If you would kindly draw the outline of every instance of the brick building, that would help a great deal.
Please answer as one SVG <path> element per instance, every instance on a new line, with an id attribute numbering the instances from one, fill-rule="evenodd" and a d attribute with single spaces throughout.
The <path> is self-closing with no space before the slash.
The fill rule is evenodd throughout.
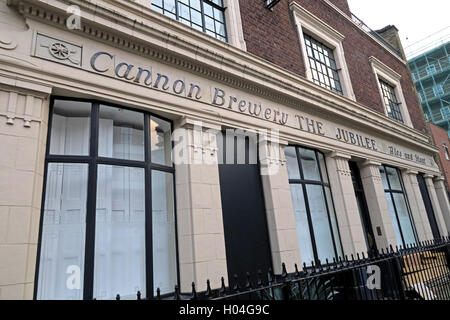
<path id="1" fill-rule="evenodd" d="M 432 123 L 427 123 L 431 135 L 434 143 L 439 149 L 439 153 L 436 157 L 438 161 L 437 162 L 440 167 L 441 171 L 445 177 L 446 183 L 447 192 L 450 192 L 449 182 L 450 180 L 450 153 L 449 149 L 450 145 L 450 140 L 448 136 L 447 131 L 443 129 Z"/>
<path id="2" fill-rule="evenodd" d="M 398 245 L 403 246 L 448 235 L 450 227 L 449 205 L 441 170 L 434 160 L 439 151 L 431 142 L 398 36 L 393 25 L 373 32 L 352 15 L 346 0 L 310 0 L 280 1 L 270 9 L 266 7 L 272 1 L 246 0 L 0 0 L 0 144 L 3 155 L 0 161 L 0 299 L 112 299 L 117 295 L 133 297 L 138 290 L 146 297 L 173 293 L 175 284 L 188 293 L 194 280 L 201 291 L 209 278 L 213 289 L 236 274 L 241 282 L 246 271 L 281 272 L 281 266 L 323 261 Z"/>

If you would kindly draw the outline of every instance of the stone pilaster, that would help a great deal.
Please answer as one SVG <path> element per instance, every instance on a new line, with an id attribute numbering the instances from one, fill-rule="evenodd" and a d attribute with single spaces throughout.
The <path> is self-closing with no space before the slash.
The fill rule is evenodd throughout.
<path id="1" fill-rule="evenodd" d="M 427 188 L 432 205 L 434 213 L 438 227 L 440 235 L 443 236 L 448 234 L 447 227 L 445 223 L 444 217 L 441 209 L 438 197 L 436 191 L 433 179 L 434 179 L 434 175 L 426 175 L 424 176 L 427 187 Z"/>
<path id="2" fill-rule="evenodd" d="M 434 183 L 436 194 L 437 195 L 441 210 L 447 229 L 447 231 L 446 235 L 450 235 L 450 206 L 447 191 L 444 182 L 445 181 L 444 177 L 439 177 L 435 179 L 434 178 Z"/>
<path id="3" fill-rule="evenodd" d="M 300 266 L 302 263 L 300 255 L 296 226 L 285 157 L 284 150 L 285 145 L 275 141 L 265 141 L 260 139 L 260 160 L 261 174 L 266 210 L 274 271 L 281 274 L 281 267 L 283 262 L 287 265 L 288 271 L 292 271 L 296 263 Z"/>
<path id="4" fill-rule="evenodd" d="M 379 168 L 382 164 L 372 161 L 366 161 L 360 165 L 361 176 L 366 198 L 372 224 L 374 229 L 375 239 L 378 249 L 386 248 L 390 245 L 397 246 L 397 242 L 393 225 L 390 213 L 382 182 L 382 180 Z"/>
<path id="5" fill-rule="evenodd" d="M 405 188 L 405 191 L 408 199 L 417 233 L 418 233 L 419 241 L 432 240 L 433 236 L 431 228 L 422 196 L 417 178 L 418 172 L 409 170 L 402 170 L 402 176 Z"/>
<path id="6" fill-rule="evenodd" d="M 179 259 L 181 292 L 191 292 L 191 282 L 195 282 L 199 291 L 206 289 L 206 280 L 210 279 L 212 288 L 219 288 L 222 275 L 227 280 L 227 269 L 225 245 L 218 166 L 216 132 L 221 128 L 201 122 L 195 122 L 185 118 L 178 124 L 174 134 L 174 158 L 176 169 L 176 191 Z"/>
<path id="7" fill-rule="evenodd" d="M 1 151 L 0 164 L 0 300 L 9 299 L 33 299 L 33 294 L 40 218 L 46 144 L 48 124 L 49 104 L 49 96 L 51 88 L 24 81 L 18 81 L 0 76 L 0 147 Z"/>
<path id="8" fill-rule="evenodd" d="M 353 185 L 349 163 L 351 156 L 334 152 L 326 156 L 328 172 L 335 208 L 344 254 L 349 255 L 358 253 L 367 252 L 367 246 L 365 242 L 364 231 L 360 214 L 358 208 L 357 201 Z"/>

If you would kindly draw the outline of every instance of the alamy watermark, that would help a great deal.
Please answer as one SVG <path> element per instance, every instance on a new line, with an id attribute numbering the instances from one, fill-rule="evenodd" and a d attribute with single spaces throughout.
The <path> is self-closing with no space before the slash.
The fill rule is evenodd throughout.
<path id="1" fill-rule="evenodd" d="M 81 9 L 76 5 L 72 5 L 67 8 L 66 12 L 69 16 L 66 21 L 66 27 L 70 30 L 81 30 Z"/>

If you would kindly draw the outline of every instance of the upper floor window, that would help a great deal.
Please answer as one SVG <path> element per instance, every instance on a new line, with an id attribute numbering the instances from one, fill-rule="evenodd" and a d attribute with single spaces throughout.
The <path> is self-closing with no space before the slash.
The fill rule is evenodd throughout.
<path id="1" fill-rule="evenodd" d="M 412 128 L 413 126 L 409 112 L 403 92 L 401 82 L 401 75 L 397 72 L 373 56 L 368 58 L 375 76 L 375 81 L 378 86 L 383 105 L 384 105 L 385 115 L 401 123 L 403 123 Z M 423 93 L 418 94 L 423 98 Z"/>
<path id="2" fill-rule="evenodd" d="M 389 84 L 382 80 L 380 80 L 380 84 L 382 91 L 384 103 L 389 117 L 395 120 L 403 123 L 403 117 L 399 106 L 400 104 L 397 98 L 394 88 Z"/>
<path id="3" fill-rule="evenodd" d="M 442 144 L 444 152 L 444 153 L 446 160 L 450 160 L 449 154 L 449 150 L 445 143 Z"/>
<path id="4" fill-rule="evenodd" d="M 177 20 L 193 28 L 203 32 L 225 42 L 227 41 L 227 36 L 225 18 L 225 9 L 223 0 L 152 0 L 151 4 L 153 9 L 167 16 Z"/>
<path id="5" fill-rule="evenodd" d="M 306 48 L 309 64 L 312 74 L 313 82 L 342 95 L 343 92 L 334 55 L 333 50 L 324 44 L 318 41 L 306 34 L 304 34 Z"/>
<path id="6" fill-rule="evenodd" d="M 293 14 L 294 20 L 297 27 L 302 52 L 302 56 L 305 66 L 307 79 L 331 91 L 354 101 L 356 100 L 353 90 L 350 75 L 347 66 L 344 51 L 343 41 L 345 37 L 342 33 L 333 28 L 326 22 L 322 20 L 292 0 L 289 5 Z"/>

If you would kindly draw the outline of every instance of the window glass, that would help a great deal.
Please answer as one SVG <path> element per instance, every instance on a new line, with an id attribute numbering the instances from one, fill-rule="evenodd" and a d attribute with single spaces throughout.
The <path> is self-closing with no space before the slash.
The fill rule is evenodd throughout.
<path id="1" fill-rule="evenodd" d="M 312 246 L 308 220 L 307 215 L 307 211 L 305 205 L 303 190 L 303 186 L 300 184 L 291 184 L 290 186 L 295 218 L 298 241 L 302 259 L 305 263 L 309 264 L 315 260 Z"/>
<path id="2" fill-rule="evenodd" d="M 46 188 L 43 220 L 42 224 L 41 247 L 39 263 L 39 274 L 37 298 L 53 300 L 57 299 L 70 300 L 78 300 L 83 298 L 84 256 L 85 249 L 86 213 L 88 170 L 88 164 L 77 164 L 49 163 L 47 171 Z"/>
<path id="3" fill-rule="evenodd" d="M 334 56 L 333 50 L 324 44 L 308 35 L 304 34 L 305 43 L 310 67 L 313 75 L 313 82 L 332 91 L 342 95 L 343 93 Z"/>
<path id="4" fill-rule="evenodd" d="M 226 11 L 222 1 L 216 0 L 212 1 L 206 0 L 160 0 L 158 1 L 152 1 L 151 5 L 154 10 L 179 21 L 193 28 L 204 32 L 222 41 L 226 42 L 227 40 L 224 12 Z"/>
<path id="5" fill-rule="evenodd" d="M 386 171 L 384 166 L 381 166 L 380 168 L 380 172 L 382 180 L 383 188 L 386 189 L 384 190 L 389 189 L 389 187 L 386 175 Z"/>
<path id="6" fill-rule="evenodd" d="M 397 244 L 403 244 L 402 239 L 400 231 L 400 228 L 398 223 L 394 206 L 391 195 L 389 192 L 386 192 L 386 197 L 390 214 L 392 223 L 394 228 L 395 236 L 396 236 Z"/>
<path id="7" fill-rule="evenodd" d="M 106 165 L 98 165 L 96 212 L 94 279 L 94 299 L 114 299 L 119 292 L 122 299 L 135 299 L 138 291 L 145 297 L 145 200 L 145 172 L 143 168 L 136 168 Z"/>
<path id="8" fill-rule="evenodd" d="M 330 262 L 339 255 L 342 256 L 342 248 L 339 234 L 337 217 L 334 209 L 324 155 L 317 151 L 299 147 L 286 147 L 285 151 L 288 169 L 291 195 L 295 216 L 297 233 L 302 260 L 309 264 L 313 261 L 317 262 L 326 263 L 326 258 Z M 300 166 L 297 159 L 297 153 L 301 156 Z M 299 172 L 303 172 L 302 177 Z"/>
<path id="9" fill-rule="evenodd" d="M 404 246 L 410 244 L 415 244 L 417 240 L 412 218 L 404 191 L 402 185 L 401 176 L 398 169 L 386 166 L 381 166 L 380 171 L 382 174 L 383 183 L 391 217 L 392 222 L 396 236 L 397 244 Z M 389 180 L 389 186 L 386 181 Z M 386 179 L 386 172 L 388 178 Z"/>
<path id="10" fill-rule="evenodd" d="M 90 125 L 91 103 L 65 100 L 55 100 L 53 107 L 50 144 L 50 154 L 59 155 L 89 155 L 90 142 Z"/>
<path id="11" fill-rule="evenodd" d="M 399 106 L 400 104 L 396 96 L 395 90 L 394 87 L 387 83 L 382 80 L 380 80 L 380 85 L 382 90 L 383 98 L 388 114 L 389 117 L 399 122 L 403 123 L 403 117 Z"/>
<path id="12" fill-rule="evenodd" d="M 413 227 L 412 222 L 404 195 L 399 193 L 394 193 L 393 195 L 400 223 L 400 224 L 404 239 L 406 245 L 415 244 L 416 242 L 414 231 Z"/>
<path id="13" fill-rule="evenodd" d="M 143 113 L 132 111 L 125 109 L 100 105 L 99 139 L 99 156 L 105 157 L 141 161 L 145 161 L 144 152 L 144 117 Z"/>
<path id="14" fill-rule="evenodd" d="M 334 237 L 334 241 L 336 245 L 338 254 L 339 256 L 343 256 L 343 252 L 340 239 L 336 215 L 332 198 L 331 194 L 331 190 L 329 187 L 325 187 L 325 191 L 330 214 L 330 218 Z"/>
<path id="15" fill-rule="evenodd" d="M 310 211 L 318 255 L 319 260 L 323 263 L 325 263 L 325 259 L 333 259 L 335 255 L 332 236 L 330 230 L 330 225 L 322 186 L 316 185 L 307 185 L 307 192 Z"/>
<path id="16" fill-rule="evenodd" d="M 394 190 L 402 190 L 401 181 L 400 183 L 399 175 L 397 169 L 390 167 L 386 167 L 386 171 L 391 189 Z"/>
<path id="17" fill-rule="evenodd" d="M 320 176 L 318 164 L 314 150 L 299 148 L 300 157 L 303 170 L 304 179 L 306 180 L 321 181 Z"/>
<path id="18" fill-rule="evenodd" d="M 318 153 L 318 155 L 320 167 L 321 172 L 323 181 L 326 183 L 328 183 L 329 182 L 328 177 L 324 155 L 322 153 Z"/>
<path id="19" fill-rule="evenodd" d="M 152 171 L 152 200 L 153 260 L 154 266 L 153 270 L 154 278 L 154 286 L 155 294 L 158 286 L 163 294 L 173 292 L 174 285 L 177 283 L 176 262 L 176 242 L 174 205 L 173 190 L 173 174 L 157 171 Z"/>
<path id="20" fill-rule="evenodd" d="M 152 298 L 157 287 L 161 287 L 161 293 L 172 293 L 177 280 L 177 266 L 173 178 L 175 170 L 172 164 L 171 123 L 145 112 L 134 111 L 93 102 L 68 101 L 55 99 L 52 107 L 49 151 L 53 154 L 46 158 L 46 180 L 44 201 L 41 220 L 37 299 L 115 299 L 118 294 L 123 299 L 135 299 L 138 290 L 144 298 Z M 98 144 L 89 145 L 91 128 L 98 129 Z M 153 278 L 154 287 L 147 288 L 148 278 Z M 150 245 L 145 240 L 154 237 Z"/>
<path id="21" fill-rule="evenodd" d="M 150 137 L 151 141 L 151 162 L 158 164 L 172 166 L 172 158 L 171 154 L 172 150 L 171 145 L 171 124 L 164 120 L 153 117 L 151 117 L 150 126 L 151 133 Z"/>
<path id="22" fill-rule="evenodd" d="M 286 147 L 285 149 L 285 153 L 287 164 L 289 179 L 300 179 L 300 174 L 299 167 L 297 159 L 296 149 L 293 147 Z"/>

